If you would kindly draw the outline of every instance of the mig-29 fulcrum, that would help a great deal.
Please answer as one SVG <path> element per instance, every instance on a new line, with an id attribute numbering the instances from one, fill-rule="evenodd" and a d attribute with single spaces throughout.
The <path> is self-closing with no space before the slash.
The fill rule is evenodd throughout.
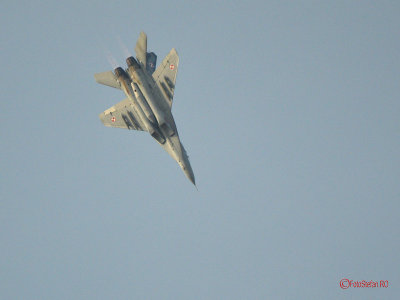
<path id="1" fill-rule="evenodd" d="M 105 126 L 144 131 L 148 132 L 179 165 L 189 180 L 195 185 L 195 177 L 189 161 L 188 156 L 180 140 L 175 122 L 171 110 L 173 99 L 179 60 L 176 50 L 173 48 L 156 69 L 156 62 L 157 56 L 152 52 L 147 52 L 147 37 L 145 33 L 141 32 L 135 48 L 136 56 L 136 60 L 132 55 L 126 59 L 127 67 L 126 71 L 120 67 L 115 68 L 114 72 L 110 71 L 94 74 L 95 79 L 98 83 L 122 90 L 127 95 L 125 99 L 98 115 Z"/>

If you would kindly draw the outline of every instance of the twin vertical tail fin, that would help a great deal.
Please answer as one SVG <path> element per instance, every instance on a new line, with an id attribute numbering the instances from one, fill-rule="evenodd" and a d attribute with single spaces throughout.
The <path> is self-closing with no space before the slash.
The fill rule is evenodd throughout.
<path id="1" fill-rule="evenodd" d="M 140 34 L 135 47 L 136 56 L 139 62 L 140 62 L 144 65 L 142 66 L 146 66 L 147 58 L 147 35 L 142 31 Z"/>
<path id="2" fill-rule="evenodd" d="M 147 71 L 151 74 L 155 71 L 156 65 L 157 55 L 152 52 L 147 52 L 147 35 L 143 32 L 141 32 L 138 39 L 135 47 L 136 57 L 139 62 L 144 66 L 145 66 Z"/>

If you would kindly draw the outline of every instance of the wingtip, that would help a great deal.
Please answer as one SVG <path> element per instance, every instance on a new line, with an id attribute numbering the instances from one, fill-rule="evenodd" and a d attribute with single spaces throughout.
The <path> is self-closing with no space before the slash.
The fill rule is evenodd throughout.
<path id="1" fill-rule="evenodd" d="M 173 48 L 172 47 L 171 52 L 176 54 L 177 56 L 178 54 L 178 53 L 176 49 L 177 48 Z"/>

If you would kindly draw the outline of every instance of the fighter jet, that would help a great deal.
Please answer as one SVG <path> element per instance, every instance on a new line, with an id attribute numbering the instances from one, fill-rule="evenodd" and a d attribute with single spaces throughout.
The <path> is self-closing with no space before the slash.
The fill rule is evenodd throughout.
<path id="1" fill-rule="evenodd" d="M 96 82 L 121 90 L 125 93 L 126 98 L 99 115 L 100 119 L 105 126 L 121 128 L 148 132 L 157 142 L 179 165 L 189 180 L 195 185 L 195 178 L 186 152 L 180 140 L 176 125 L 171 110 L 179 61 L 178 55 L 174 47 L 156 69 L 156 64 L 157 56 L 152 52 L 147 52 L 147 35 L 142 31 L 135 46 L 136 60 L 132 55 L 126 59 L 127 67 L 125 70 L 120 67 L 115 68 L 114 72 L 110 71 L 94 74 Z"/>

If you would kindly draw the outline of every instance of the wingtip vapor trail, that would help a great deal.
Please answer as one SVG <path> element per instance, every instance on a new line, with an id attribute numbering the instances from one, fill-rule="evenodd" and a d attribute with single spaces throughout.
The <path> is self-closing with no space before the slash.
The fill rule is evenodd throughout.
<path id="1" fill-rule="evenodd" d="M 131 57 L 132 55 L 127 46 L 123 43 L 122 39 L 118 36 L 117 39 L 123 51 L 125 56 L 127 57 Z"/>
<path id="2" fill-rule="evenodd" d="M 106 51 L 106 54 L 108 62 L 109 62 L 113 69 L 114 69 L 120 66 L 117 61 L 113 56 L 110 51 Z"/>

